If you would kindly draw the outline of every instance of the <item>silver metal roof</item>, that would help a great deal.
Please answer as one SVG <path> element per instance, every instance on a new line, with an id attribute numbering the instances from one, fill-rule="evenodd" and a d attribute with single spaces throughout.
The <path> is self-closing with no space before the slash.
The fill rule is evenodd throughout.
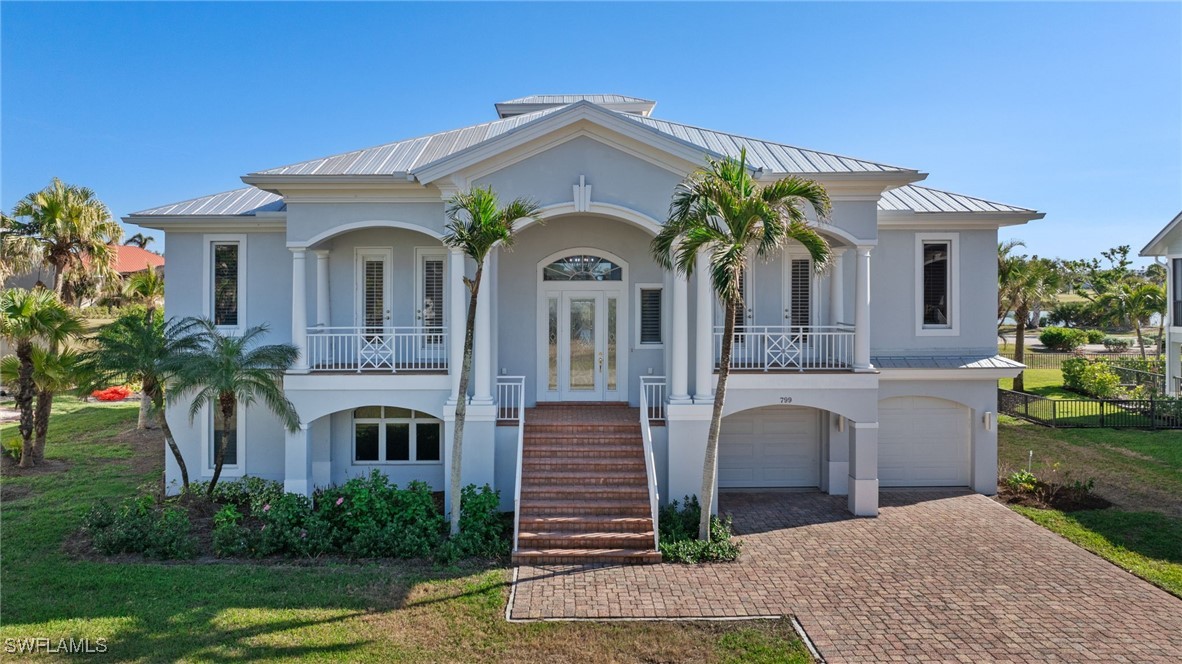
<path id="1" fill-rule="evenodd" d="M 581 101 L 587 101 L 597 104 L 638 103 L 646 103 L 655 104 L 655 101 L 636 97 L 614 94 L 565 94 L 559 95 L 547 94 L 531 95 L 506 101 L 497 102 L 498 105 L 509 105 L 556 104 L 569 104 Z"/>
<path id="2" fill-rule="evenodd" d="M 1034 210 L 993 202 L 982 199 L 911 184 L 884 192 L 878 204 L 879 211 L 911 211 L 925 213 L 960 213 L 964 212 L 999 213 L 1015 212 L 1020 213 L 1034 213 Z"/>
<path id="3" fill-rule="evenodd" d="M 990 356 L 878 356 L 872 358 L 872 364 L 876 367 L 882 369 L 897 369 L 904 368 L 927 369 L 1022 369 L 1025 365 L 1000 355 Z"/>
<path id="4" fill-rule="evenodd" d="M 252 187 L 246 187 L 231 191 L 215 194 L 132 213 L 133 216 L 186 216 L 225 215 L 252 216 L 260 212 L 278 212 L 286 209 L 286 205 L 280 196 Z"/>

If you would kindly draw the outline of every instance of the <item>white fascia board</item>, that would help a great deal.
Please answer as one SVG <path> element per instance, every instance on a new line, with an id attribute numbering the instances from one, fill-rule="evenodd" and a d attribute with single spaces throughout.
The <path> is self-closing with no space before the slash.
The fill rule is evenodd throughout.
<path id="1" fill-rule="evenodd" d="M 970 230 L 975 229 L 989 230 L 1007 226 L 1021 225 L 1046 217 L 1044 212 L 943 212 L 883 211 L 879 210 L 878 215 L 878 226 L 884 228 L 927 230 L 960 229 Z"/>
<path id="2" fill-rule="evenodd" d="M 286 213 L 268 213 L 264 215 L 253 216 L 217 215 L 162 215 L 144 216 L 130 215 L 120 218 L 124 222 L 142 227 L 165 231 L 208 232 L 255 232 L 282 231 L 286 229 Z"/>
<path id="3" fill-rule="evenodd" d="M 944 381 L 977 380 L 986 380 L 995 381 L 1005 378 L 1014 378 L 1026 368 L 996 368 L 992 369 L 972 368 L 934 369 L 910 368 L 879 368 L 879 377 L 881 381 L 921 381 L 925 380 Z"/>
<path id="4" fill-rule="evenodd" d="M 1182 224 L 1182 212 L 1180 212 L 1139 252 L 1140 256 L 1144 257 L 1165 255 L 1166 251 L 1163 245 L 1166 238 Z"/>
<path id="5" fill-rule="evenodd" d="M 722 155 L 660 132 L 654 128 L 620 117 L 616 114 L 586 101 L 579 101 L 553 113 L 515 128 L 496 137 L 476 144 L 423 166 L 414 172 L 414 176 L 423 184 L 427 184 L 491 158 L 501 153 L 574 123 L 584 120 L 646 144 L 692 163 L 700 164 L 706 155 L 720 159 Z"/>
<path id="6" fill-rule="evenodd" d="M 767 183 L 786 177 L 794 177 L 812 179 L 824 185 L 832 200 L 878 200 L 884 191 L 921 181 L 927 178 L 929 174 L 915 170 L 894 170 L 889 171 L 839 172 L 827 172 L 813 173 L 801 172 L 785 173 L 764 171 L 756 178 L 758 183 Z"/>

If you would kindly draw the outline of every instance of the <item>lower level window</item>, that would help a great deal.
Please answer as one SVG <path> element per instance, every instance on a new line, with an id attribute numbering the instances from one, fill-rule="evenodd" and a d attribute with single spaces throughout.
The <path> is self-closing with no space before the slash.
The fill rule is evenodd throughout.
<path id="1" fill-rule="evenodd" d="M 227 422 L 218 408 L 214 408 L 210 459 L 210 468 L 216 465 L 216 454 L 223 440 L 223 434 L 228 435 L 224 457 L 224 466 L 236 466 L 238 462 L 238 436 L 237 411 Z"/>
<path id="2" fill-rule="evenodd" d="M 365 463 L 384 463 L 437 462 L 441 461 L 442 421 L 427 414 L 405 408 L 370 406 L 356 409 L 354 413 L 354 461 Z"/>

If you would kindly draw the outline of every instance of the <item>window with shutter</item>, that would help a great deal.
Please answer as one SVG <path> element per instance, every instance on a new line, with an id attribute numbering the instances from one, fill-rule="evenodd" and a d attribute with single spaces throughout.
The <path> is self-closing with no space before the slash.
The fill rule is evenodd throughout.
<path id="1" fill-rule="evenodd" d="M 922 270 L 923 304 L 922 321 L 924 326 L 943 327 L 949 326 L 949 299 L 950 289 L 949 285 L 950 271 L 949 261 L 950 243 L 946 241 L 924 241 L 922 245 Z"/>
<path id="2" fill-rule="evenodd" d="M 212 256 L 213 286 L 211 311 L 214 322 L 217 326 L 235 327 L 239 325 L 239 244 L 235 242 L 221 242 L 213 244 Z"/>
<path id="3" fill-rule="evenodd" d="M 385 276 L 385 264 L 382 259 L 366 257 L 363 264 L 363 303 L 364 325 L 371 331 L 380 331 L 384 324 L 385 304 L 384 290 Z"/>
<path id="4" fill-rule="evenodd" d="M 662 331 L 662 288 L 640 288 L 640 344 L 663 344 Z"/>
<path id="5" fill-rule="evenodd" d="M 811 284 L 812 272 L 810 259 L 792 259 L 790 266 L 790 290 L 791 294 L 790 311 L 790 325 L 796 327 L 805 327 L 811 325 Z"/>

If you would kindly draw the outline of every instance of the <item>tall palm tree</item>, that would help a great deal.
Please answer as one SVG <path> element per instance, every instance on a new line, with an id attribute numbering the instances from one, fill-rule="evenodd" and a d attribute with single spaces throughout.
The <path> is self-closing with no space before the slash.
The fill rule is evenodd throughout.
<path id="1" fill-rule="evenodd" d="M 20 412 L 19 429 L 22 439 L 21 467 L 30 467 L 36 464 L 34 445 L 35 414 L 33 400 L 37 390 L 35 380 L 34 349 L 38 346 L 53 348 L 82 331 L 81 323 L 74 314 L 64 307 L 55 294 L 46 290 L 5 289 L 0 294 L 0 335 L 13 345 L 18 361 L 16 403 Z"/>
<path id="2" fill-rule="evenodd" d="M 999 301 L 1014 313 L 1015 325 L 1015 356 L 1020 362 L 1024 356 L 1026 324 L 1031 310 L 1057 293 L 1061 283 L 1061 272 L 1052 260 L 1023 256 L 1012 256 L 1006 270 L 999 270 Z M 1024 375 L 1020 373 L 1013 381 L 1013 390 L 1024 391 Z"/>
<path id="3" fill-rule="evenodd" d="M 146 306 L 145 321 L 152 322 L 155 318 L 157 304 L 164 298 L 164 278 L 154 266 L 147 269 L 133 274 L 124 283 L 122 291 L 125 298 L 131 303 L 141 303 Z M 151 399 L 146 390 L 141 390 L 140 409 L 137 421 L 137 429 L 145 429 L 149 427 L 149 411 L 151 404 Z"/>
<path id="4" fill-rule="evenodd" d="M 197 326 L 194 319 L 165 321 L 161 314 L 157 313 L 148 320 L 132 313 L 122 316 L 100 330 L 94 340 L 93 348 L 83 355 L 82 365 L 94 386 L 105 386 L 125 380 L 139 380 L 142 384 L 142 394 L 147 397 L 167 445 L 180 469 L 183 488 L 188 489 L 189 479 L 186 464 L 168 424 L 165 407 L 165 387 L 175 374 L 176 366 L 189 354 L 198 352 L 201 348 L 199 337 L 193 334 Z"/>
<path id="5" fill-rule="evenodd" d="M 29 239 L 16 233 L 18 222 L 13 218 L 0 212 L 0 288 L 9 277 L 30 272 L 36 267 L 36 263 L 33 259 L 33 246 Z"/>
<path id="6" fill-rule="evenodd" d="M 165 364 L 165 369 L 174 376 L 166 397 L 169 404 L 183 400 L 189 403 L 189 417 L 190 423 L 207 407 L 215 408 L 223 423 L 235 421 L 239 402 L 246 408 L 260 400 L 292 431 L 298 431 L 300 424 L 298 412 L 282 391 L 283 375 L 298 358 L 299 348 L 290 344 L 258 345 L 268 328 L 265 324 L 249 328 L 241 335 L 224 335 L 212 320 L 189 318 L 181 323 L 193 338 L 190 342 L 195 346 L 171 358 Z M 208 495 L 212 496 L 223 468 L 230 435 L 227 427 L 223 426 L 221 438 L 215 449 L 214 472 L 208 487 Z"/>
<path id="7" fill-rule="evenodd" d="M 1005 295 L 1003 285 L 1010 281 L 1020 258 L 1013 253 L 1016 248 L 1026 246 L 1022 240 L 1013 239 L 998 243 L 998 305 L 997 318 L 999 330 L 997 335 L 1003 339 L 1000 329 L 1004 320 L 1009 314 L 1011 310 L 1011 303 Z"/>
<path id="8" fill-rule="evenodd" d="M 805 246 L 818 270 L 824 270 L 830 259 L 830 247 L 824 238 L 808 224 L 804 209 L 805 204 L 812 208 L 821 221 L 827 220 L 832 207 L 824 186 L 814 181 L 795 177 L 784 178 L 761 187 L 752 177 L 743 148 L 738 159 L 708 160 L 708 166 L 692 174 L 675 189 L 667 222 L 651 243 L 651 254 L 660 265 L 688 276 L 692 274 L 698 252 L 704 249 L 708 253 L 711 284 L 724 307 L 724 329 L 712 418 L 708 435 L 700 498 L 703 509 L 699 527 L 699 539 L 708 540 L 717 472 L 717 452 L 735 331 L 735 311 L 742 305 L 741 276 L 748 267 L 751 253 L 765 261 L 778 254 L 790 238 Z"/>
<path id="9" fill-rule="evenodd" d="M 13 211 L 11 228 L 6 231 L 6 237 L 13 236 L 15 245 L 34 260 L 52 266 L 54 270 L 52 290 L 61 298 L 66 274 L 72 270 L 85 270 L 98 277 L 113 278 L 116 274 L 111 264 L 113 255 L 110 245 L 119 242 L 123 235 L 122 227 L 112 218 L 108 209 L 89 188 L 66 184 L 55 177 L 46 188 L 29 194 L 18 202 Z"/>
<path id="10" fill-rule="evenodd" d="M 70 389 L 78 383 L 79 367 L 79 354 L 69 349 L 58 351 L 35 345 L 32 350 L 33 370 L 33 380 L 36 391 L 34 410 L 34 437 L 32 449 L 32 459 L 34 464 L 40 464 L 43 460 L 53 401 L 56 394 Z M 20 360 L 14 354 L 0 359 L 0 376 L 5 382 L 14 383 L 19 382 Z"/>
<path id="11" fill-rule="evenodd" d="M 145 236 L 142 232 L 138 232 L 126 239 L 123 243 L 125 245 L 132 245 L 146 249 L 147 245 L 155 241 L 154 236 Z"/>
<path id="12" fill-rule="evenodd" d="M 1128 324 L 1134 327 L 1142 360 L 1147 359 L 1144 343 L 1142 327 L 1156 313 L 1164 317 L 1166 310 L 1166 299 L 1165 289 L 1161 286 L 1135 279 L 1126 279 L 1113 287 L 1098 298 L 1097 303 L 1110 313 L 1111 319 L 1120 324 Z"/>
<path id="13" fill-rule="evenodd" d="M 491 187 L 474 189 L 456 194 L 448 201 L 447 214 L 450 219 L 443 242 L 449 246 L 458 248 L 475 262 L 476 268 L 473 278 L 464 277 L 464 282 L 469 292 L 469 303 L 466 319 L 463 353 L 455 417 L 450 478 L 450 526 L 452 535 L 459 531 L 461 483 L 462 444 L 466 414 L 467 393 L 471 372 L 475 315 L 486 259 L 494 246 L 512 247 L 515 237 L 515 224 L 527 218 L 540 222 L 539 205 L 531 199 L 518 198 L 501 207 L 498 199 Z"/>

